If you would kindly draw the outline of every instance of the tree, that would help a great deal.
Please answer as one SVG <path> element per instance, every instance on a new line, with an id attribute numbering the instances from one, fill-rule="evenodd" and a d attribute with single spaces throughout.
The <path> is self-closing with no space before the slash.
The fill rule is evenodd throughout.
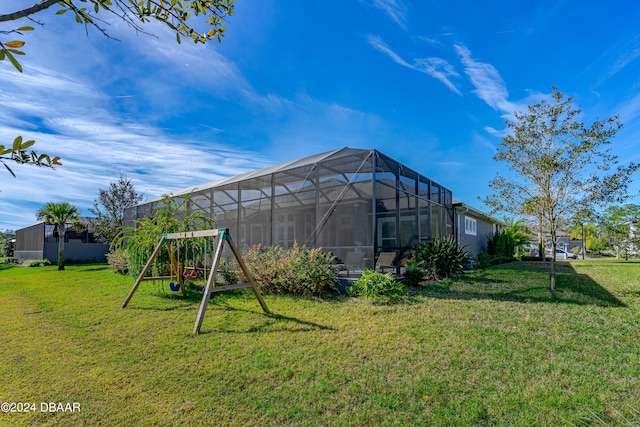
<path id="1" fill-rule="evenodd" d="M 525 224 L 523 219 L 507 218 L 505 221 L 505 226 L 502 231 L 508 236 L 514 247 L 516 251 L 516 255 L 520 257 L 523 253 L 524 246 L 529 244 L 529 238 L 530 232 Z"/>
<path id="2" fill-rule="evenodd" d="M 611 140 L 622 126 L 617 116 L 595 121 L 588 127 L 578 120 L 581 111 L 573 106 L 573 97 L 565 97 L 555 86 L 549 99 L 527 107 L 529 111 L 514 113 L 515 121 L 506 121 L 506 127 L 512 132 L 502 140 L 493 160 L 507 163 L 510 173 L 508 177 L 498 173 L 489 184 L 493 193 L 484 200 L 494 213 L 499 210 L 535 218 L 551 239 L 550 289 L 553 293 L 556 289 L 556 267 L 555 254 L 558 238 L 558 232 L 581 209 L 623 200 L 627 197 L 627 191 L 632 175 L 640 166 L 636 164 L 617 165 L 617 156 L 610 154 Z"/>
<path id="3" fill-rule="evenodd" d="M 44 220 L 47 225 L 55 225 L 58 238 L 58 270 L 64 270 L 64 245 L 65 235 L 67 228 L 67 224 L 71 224 L 73 228 L 79 229 L 83 229 L 84 225 L 81 223 L 78 208 L 66 202 L 56 203 L 50 202 L 36 212 L 38 220 Z"/>
<path id="4" fill-rule="evenodd" d="M 582 241 L 582 259 L 584 259 L 586 254 L 587 249 L 590 247 L 594 239 L 598 238 L 598 231 L 595 225 L 591 223 L 581 223 L 579 224 L 574 224 L 568 228 L 569 234 L 570 239 L 578 239 Z"/>
<path id="5" fill-rule="evenodd" d="M 125 209 L 129 207 L 134 206 L 143 199 L 142 195 L 136 192 L 131 180 L 127 178 L 124 174 L 121 173 L 117 182 L 111 182 L 108 190 L 99 189 L 99 197 L 94 202 L 94 206 L 88 210 L 97 218 L 90 220 L 91 229 L 94 235 L 99 241 L 110 244 L 121 231 L 123 226 Z"/>
<path id="6" fill-rule="evenodd" d="M 637 248 L 640 244 L 638 237 L 633 234 L 631 228 L 631 222 L 636 219 L 640 218 L 640 206 L 633 204 L 627 204 L 620 206 L 611 206 L 607 207 L 600 217 L 600 224 L 606 234 L 609 246 L 616 250 L 617 258 L 622 254 L 626 260 L 630 251 Z"/>
<path id="7" fill-rule="evenodd" d="M 31 6 L 8 13 L 0 14 L 0 23 L 26 19 L 40 25 L 44 25 L 34 19 L 34 15 L 55 5 L 59 7 L 58 16 L 71 11 L 77 23 L 94 27 L 107 37 L 111 38 L 103 26 L 107 22 L 96 15 L 101 11 L 124 21 L 136 32 L 148 34 L 144 30 L 143 25 L 153 20 L 161 22 L 175 32 L 176 39 L 179 44 L 182 38 L 188 38 L 197 43 L 205 43 L 209 40 L 217 38 L 219 42 L 224 35 L 226 26 L 222 25 L 225 18 L 233 14 L 235 0 L 149 0 L 145 1 L 131 0 L 32 0 L 36 2 Z M 18 136 L 10 149 L 0 144 L 0 160 L 15 178 L 14 172 L 6 165 L 6 160 L 15 161 L 19 164 L 31 164 L 53 168 L 54 165 L 61 165 L 59 158 L 26 150 L 36 142 L 32 140 L 22 143 L 22 137 Z M 25 44 L 24 40 L 17 39 L 8 41 L 0 39 L 0 62 L 6 59 L 20 72 L 24 71 L 16 56 L 26 54 L 21 50 Z M 21 26 L 14 29 L 0 31 L 0 35 L 9 36 L 23 36 L 25 32 L 34 31 L 33 26 Z M 200 33 L 191 23 L 204 27 Z"/>
<path id="8" fill-rule="evenodd" d="M 570 235 L 570 239 L 582 239 L 582 259 L 584 260 L 589 240 L 597 237 L 598 235 L 597 230 L 594 224 L 588 223 L 595 218 L 595 212 L 591 209 L 585 208 L 577 211 L 571 221 L 572 225 L 568 229 Z"/>
<path id="9" fill-rule="evenodd" d="M 145 1 L 131 0 L 35 0 L 35 4 L 29 7 L 0 15 L 0 22 L 5 22 L 19 20 L 25 18 L 34 21 L 32 16 L 55 5 L 60 7 L 56 14 L 61 15 L 72 11 L 76 22 L 88 26 L 92 26 L 110 38 L 108 32 L 100 24 L 106 22 L 97 16 L 100 11 L 104 12 L 121 19 L 137 32 L 147 34 L 143 28 L 144 24 L 150 22 L 151 18 L 164 24 L 175 32 L 176 39 L 179 44 L 182 38 L 189 38 L 196 43 L 205 43 L 209 40 L 216 38 L 220 41 L 226 28 L 222 23 L 223 19 L 233 14 L 235 0 L 149 0 Z M 26 44 L 23 40 L 0 41 L 0 60 L 8 59 L 18 71 L 22 72 L 22 68 L 14 55 L 25 55 L 20 49 Z M 12 30 L 0 32 L 6 35 L 16 34 L 21 35 L 25 32 L 35 30 L 30 26 L 22 26 Z M 190 24 L 194 22 L 203 26 L 208 29 L 199 32 Z"/>

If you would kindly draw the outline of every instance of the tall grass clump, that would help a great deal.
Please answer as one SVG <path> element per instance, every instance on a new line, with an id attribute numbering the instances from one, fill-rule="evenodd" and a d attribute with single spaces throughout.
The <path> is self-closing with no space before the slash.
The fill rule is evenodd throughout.
<path id="1" fill-rule="evenodd" d="M 385 299 L 391 302 L 397 302 L 400 296 L 405 293 L 405 285 L 395 280 L 391 273 L 380 273 L 369 269 L 364 271 L 359 279 L 354 282 L 350 289 L 352 295 L 376 300 Z"/>

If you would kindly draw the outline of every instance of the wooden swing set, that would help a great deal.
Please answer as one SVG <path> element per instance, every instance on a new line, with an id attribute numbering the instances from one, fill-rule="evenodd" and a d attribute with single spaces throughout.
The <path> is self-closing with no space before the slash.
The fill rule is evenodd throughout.
<path id="1" fill-rule="evenodd" d="M 144 267 L 122 305 L 125 309 L 141 282 L 157 280 L 170 280 L 172 292 L 181 289 L 183 296 L 187 296 L 184 284 L 184 278 L 197 276 L 197 267 L 185 267 L 181 277 L 180 273 L 180 254 L 175 256 L 169 241 L 209 237 L 215 242 L 217 238 L 213 255 L 213 260 L 192 334 L 199 334 L 207 306 L 213 292 L 217 293 L 235 289 L 251 287 L 264 312 L 269 314 L 270 312 L 264 301 L 253 276 L 239 254 L 226 228 L 164 234 L 161 238 Z M 247 283 L 219 286 L 215 286 L 216 275 L 220 262 L 225 243 L 228 244 L 238 264 L 248 281 Z M 167 249 L 170 259 L 170 276 L 146 276 L 158 254 L 163 247 Z M 179 283 L 173 284 L 174 270 Z M 204 273 L 206 278 L 206 254 L 205 252 Z"/>

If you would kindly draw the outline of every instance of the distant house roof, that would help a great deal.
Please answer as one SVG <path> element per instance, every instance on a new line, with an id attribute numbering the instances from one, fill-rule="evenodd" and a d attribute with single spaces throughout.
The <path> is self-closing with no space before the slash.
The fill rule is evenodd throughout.
<path id="1" fill-rule="evenodd" d="M 464 213 L 468 212 L 471 214 L 488 222 L 504 226 L 505 224 L 504 222 L 489 215 L 463 202 L 457 200 L 453 200 L 453 206 L 457 213 Z"/>

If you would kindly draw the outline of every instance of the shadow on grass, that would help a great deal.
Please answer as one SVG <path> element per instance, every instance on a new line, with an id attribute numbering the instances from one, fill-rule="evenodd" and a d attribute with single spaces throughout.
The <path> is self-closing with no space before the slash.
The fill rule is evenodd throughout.
<path id="1" fill-rule="evenodd" d="M 294 332 L 308 332 L 316 330 L 335 330 L 333 328 L 317 323 L 288 316 L 277 314 L 232 307 L 222 302 L 215 307 L 225 311 L 253 314 L 262 314 L 258 321 L 258 324 L 253 324 L 246 328 L 239 328 L 235 329 L 218 326 L 210 327 L 200 332 L 200 334 L 219 333 L 231 333 L 235 334 L 242 333 L 275 332 L 283 331 Z M 292 323 L 295 327 L 291 327 Z"/>
<path id="2" fill-rule="evenodd" d="M 558 262 L 557 267 L 556 293 L 550 291 L 549 265 L 532 262 L 514 262 L 493 267 L 487 270 L 480 270 L 470 274 L 436 283 L 427 285 L 420 291 L 420 295 L 444 299 L 488 299 L 500 301 L 509 301 L 525 303 L 556 303 L 586 305 L 594 305 L 602 307 L 626 307 L 625 304 L 587 275 L 577 273 L 570 262 Z"/>

